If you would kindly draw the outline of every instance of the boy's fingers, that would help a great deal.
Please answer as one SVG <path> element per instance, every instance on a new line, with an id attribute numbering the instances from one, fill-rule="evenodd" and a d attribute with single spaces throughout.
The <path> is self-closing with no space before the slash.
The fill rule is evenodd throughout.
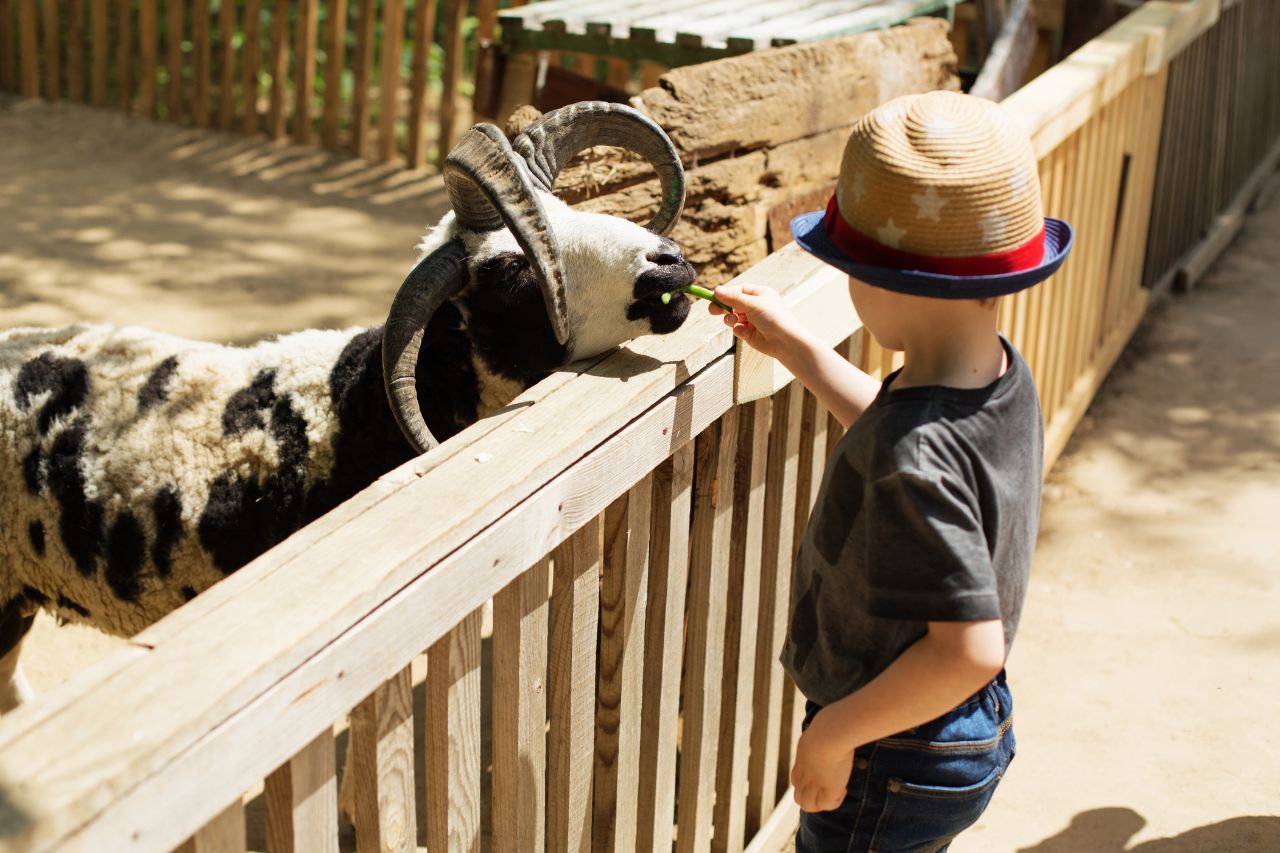
<path id="1" fill-rule="evenodd" d="M 742 307 L 749 309 L 759 309 L 761 305 L 760 298 L 756 288 L 752 286 L 746 286 L 729 284 L 717 287 L 714 292 L 716 298 L 734 308 Z"/>

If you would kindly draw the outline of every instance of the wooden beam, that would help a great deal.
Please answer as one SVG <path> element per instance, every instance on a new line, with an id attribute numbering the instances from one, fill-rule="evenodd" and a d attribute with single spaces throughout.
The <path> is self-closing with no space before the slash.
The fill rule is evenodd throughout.
<path id="1" fill-rule="evenodd" d="M 434 642 L 429 652 L 427 683 L 427 705 L 432 711 L 426 721 L 427 849 L 444 853 L 480 853 L 481 741 L 481 611 L 477 607 L 444 637 Z M 410 853 L 417 848 L 411 840 L 408 845 Z"/>
<path id="2" fill-rule="evenodd" d="M 338 150 L 343 99 L 342 82 L 345 65 L 348 6 L 348 0 L 333 0 L 326 4 L 327 15 L 325 29 L 325 95 L 322 119 L 321 144 L 329 150 Z"/>
<path id="3" fill-rule="evenodd" d="M 303 749 L 266 779 L 265 788 L 267 853 L 338 853 L 338 826 L 335 745 L 332 728 L 327 727 Z"/>
<path id="4" fill-rule="evenodd" d="M 1016 0 L 978 76 L 970 90 L 970 94 L 999 102 L 1021 86 L 1024 80 L 1037 44 L 1035 12 L 1031 0 Z"/>
<path id="5" fill-rule="evenodd" d="M 358 850 L 386 853 L 417 853 L 415 807 L 412 682 L 410 668 L 406 667 L 377 689 L 351 712 L 350 747 L 354 792 L 356 841 Z M 429 675 L 438 668 L 449 671 L 450 656 L 441 650 L 439 660 L 429 664 Z M 433 700 L 446 698 L 429 687 Z M 447 709 L 448 701 L 440 701 L 433 709 Z"/>
<path id="6" fill-rule="evenodd" d="M 311 140 L 316 57 L 316 44 L 319 14 L 316 0 L 301 0 L 296 4 L 295 37 L 293 138 L 299 144 L 309 144 Z"/>

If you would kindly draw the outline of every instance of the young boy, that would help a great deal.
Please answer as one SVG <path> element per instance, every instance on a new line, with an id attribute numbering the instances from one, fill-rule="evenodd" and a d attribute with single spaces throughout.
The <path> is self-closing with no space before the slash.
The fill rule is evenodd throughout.
<path id="1" fill-rule="evenodd" d="M 1042 468 L 1042 418 L 1032 376 L 1018 352 L 996 331 L 996 297 L 1031 286 L 1055 272 L 1071 247 L 1071 228 L 1042 214 L 1036 161 L 1028 138 L 990 102 L 946 91 L 892 100 L 859 121 L 848 140 L 835 195 L 826 210 L 793 219 L 792 230 L 801 247 L 850 275 L 849 294 L 864 326 L 883 348 L 904 352 L 904 367 L 879 383 L 806 334 L 771 289 L 728 285 L 716 289 L 717 298 L 734 309 L 724 318 L 739 338 L 783 363 L 848 429 L 830 462 L 794 568 L 790 621 L 781 661 L 810 702 L 791 777 L 801 811 L 797 853 L 836 851 L 939 851 L 980 816 L 1014 753 L 1010 695 L 1003 670 L 1023 603 L 1038 522 Z"/>

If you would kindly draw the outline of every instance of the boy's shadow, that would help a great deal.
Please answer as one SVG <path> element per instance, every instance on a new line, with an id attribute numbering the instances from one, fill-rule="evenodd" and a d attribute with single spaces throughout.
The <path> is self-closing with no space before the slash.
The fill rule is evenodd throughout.
<path id="1" fill-rule="evenodd" d="M 1147 822 L 1141 815 L 1129 808 L 1116 807 L 1090 810 L 1076 815 L 1064 831 L 1033 846 L 1018 849 L 1018 853 L 1131 853 L 1257 853 L 1280 850 L 1280 816 L 1242 816 L 1196 828 L 1172 837 L 1150 840 L 1129 848 L 1128 842 Z"/>

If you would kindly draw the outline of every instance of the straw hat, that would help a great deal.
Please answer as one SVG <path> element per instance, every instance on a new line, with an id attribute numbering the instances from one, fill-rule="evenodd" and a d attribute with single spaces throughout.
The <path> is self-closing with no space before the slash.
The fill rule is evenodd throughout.
<path id="1" fill-rule="evenodd" d="M 875 109 L 856 124 L 847 143 L 835 193 L 826 210 L 802 214 L 790 222 L 796 241 L 806 250 L 863 282 L 903 293 L 944 298 L 983 298 L 1015 292 L 1048 278 L 1060 267 L 1072 245 L 1072 228 L 1065 222 L 1043 216 L 1037 164 L 1029 138 L 994 102 L 946 90 L 897 98 Z"/>

